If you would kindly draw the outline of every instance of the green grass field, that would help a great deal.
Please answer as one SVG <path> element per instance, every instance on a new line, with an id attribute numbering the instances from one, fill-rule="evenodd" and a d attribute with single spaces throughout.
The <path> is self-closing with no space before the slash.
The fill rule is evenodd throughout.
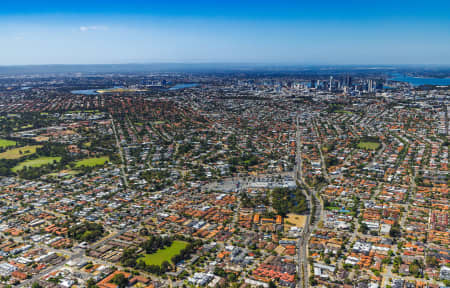
<path id="1" fill-rule="evenodd" d="M 21 126 L 20 129 L 26 129 L 34 127 L 33 126 L 33 124 L 29 124 L 27 125 Z"/>
<path id="2" fill-rule="evenodd" d="M 11 140 L 1 139 L 0 140 L 0 147 L 2 148 L 6 148 L 11 146 L 15 146 L 16 144 L 16 142 Z"/>
<path id="3" fill-rule="evenodd" d="M 54 161 L 59 162 L 61 159 L 61 157 L 39 157 L 39 158 L 28 160 L 22 162 L 17 165 L 11 169 L 14 173 L 21 170 L 26 166 L 27 167 L 39 167 L 46 164 L 50 164 L 54 162 Z"/>
<path id="4" fill-rule="evenodd" d="M 61 175 L 59 174 L 64 173 L 68 175 L 66 176 L 71 176 L 76 175 L 82 172 L 74 170 L 63 170 L 65 171 L 60 171 L 47 174 L 49 176 L 55 177 L 56 176 Z"/>
<path id="5" fill-rule="evenodd" d="M 109 157 L 107 156 L 103 156 L 105 157 L 89 158 L 81 160 L 75 162 L 75 168 L 79 168 L 83 166 L 88 167 L 94 167 L 100 165 L 104 165 L 108 160 L 109 162 Z"/>
<path id="6" fill-rule="evenodd" d="M 28 146 L 27 146 L 11 149 L 2 153 L 0 153 L 0 159 L 18 159 L 24 156 L 30 155 L 36 153 L 36 149 L 42 147 L 42 145 L 30 145 Z"/>
<path id="7" fill-rule="evenodd" d="M 172 257 L 179 254 L 181 250 L 183 250 L 188 244 L 188 242 L 178 240 L 174 240 L 171 246 L 163 249 L 158 250 L 156 253 L 150 254 L 143 254 L 141 258 L 138 258 L 144 261 L 147 265 L 160 265 L 165 261 L 169 261 L 167 262 L 172 263 L 171 260 Z"/>
<path id="8" fill-rule="evenodd" d="M 361 149 L 370 150 L 375 150 L 379 148 L 380 147 L 380 143 L 374 142 L 362 142 L 358 143 L 357 147 Z"/>

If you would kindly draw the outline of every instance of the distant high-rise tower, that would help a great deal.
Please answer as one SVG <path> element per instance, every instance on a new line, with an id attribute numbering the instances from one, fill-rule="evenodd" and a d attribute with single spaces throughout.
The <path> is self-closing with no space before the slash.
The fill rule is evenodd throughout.
<path id="1" fill-rule="evenodd" d="M 352 79 L 348 73 L 345 78 L 344 85 L 344 86 L 351 87 L 352 83 Z"/>
<path id="2" fill-rule="evenodd" d="M 329 87 L 329 91 L 332 91 L 333 77 L 334 76 L 330 76 L 329 85 L 328 89 Z"/>
<path id="3" fill-rule="evenodd" d="M 371 79 L 369 79 L 368 82 L 368 92 L 374 92 L 375 88 L 374 90 L 375 85 L 374 87 L 374 81 Z"/>

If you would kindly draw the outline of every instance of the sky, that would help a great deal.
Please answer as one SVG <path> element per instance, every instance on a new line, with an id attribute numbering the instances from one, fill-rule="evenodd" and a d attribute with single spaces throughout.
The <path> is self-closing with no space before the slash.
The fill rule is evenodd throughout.
<path id="1" fill-rule="evenodd" d="M 128 0 L 124 1 L 104 0 L 38 0 L 1 0 L 0 5 L 0 65 L 165 63 L 245 63 L 345 65 L 350 64 L 441 64 L 450 65 L 450 0 L 378 0 L 374 1 L 362 0 L 257 1 L 247 0 L 196 1 L 160 0 Z"/>

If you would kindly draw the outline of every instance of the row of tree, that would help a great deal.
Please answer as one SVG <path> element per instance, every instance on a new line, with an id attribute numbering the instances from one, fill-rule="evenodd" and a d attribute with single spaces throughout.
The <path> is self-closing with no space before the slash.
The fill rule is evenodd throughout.
<path id="1" fill-rule="evenodd" d="M 160 249 L 171 246 L 174 240 L 170 237 L 163 237 L 152 235 L 148 240 L 144 242 L 142 247 L 143 247 L 147 254 L 152 254 L 156 252 Z"/>
<path id="2" fill-rule="evenodd" d="M 97 223 L 91 222 L 84 222 L 80 224 L 72 226 L 68 231 L 68 236 L 79 241 L 93 242 L 97 240 L 101 237 L 102 237 L 105 231 L 102 225 Z"/>

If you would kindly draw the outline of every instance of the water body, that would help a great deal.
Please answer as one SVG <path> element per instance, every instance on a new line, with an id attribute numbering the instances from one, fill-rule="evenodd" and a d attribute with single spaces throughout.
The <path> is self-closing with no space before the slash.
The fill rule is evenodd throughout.
<path id="1" fill-rule="evenodd" d="M 90 95 L 95 95 L 100 94 L 96 91 L 100 90 L 104 90 L 106 91 L 112 89 L 123 88 L 122 86 L 119 86 L 110 88 L 102 89 L 94 89 L 78 90 L 74 90 L 70 92 L 73 94 Z"/>
<path id="2" fill-rule="evenodd" d="M 389 78 L 388 80 L 395 81 L 404 82 L 412 84 L 413 86 L 428 85 L 441 85 L 443 86 L 450 85 L 450 78 L 432 78 L 414 77 L 398 74 L 392 74 L 393 78 Z"/>
<path id="3" fill-rule="evenodd" d="M 89 95 L 95 95 L 100 93 L 96 92 L 96 91 L 100 89 L 87 89 L 85 90 L 75 90 L 71 91 L 72 94 L 76 94 Z"/>
<path id="4" fill-rule="evenodd" d="M 167 90 L 176 90 L 180 89 L 189 88 L 195 87 L 199 85 L 198 83 L 179 83 L 172 87 Z"/>
<path id="5" fill-rule="evenodd" d="M 100 94 L 96 91 L 100 90 L 104 90 L 105 91 L 113 89 L 121 88 L 125 88 L 121 86 L 115 86 L 117 87 L 107 88 L 90 89 L 80 90 L 72 90 L 71 92 L 72 94 L 91 95 L 95 95 Z M 172 87 L 167 90 L 176 90 L 180 89 L 189 88 L 195 87 L 199 85 L 198 83 L 179 83 Z"/>

